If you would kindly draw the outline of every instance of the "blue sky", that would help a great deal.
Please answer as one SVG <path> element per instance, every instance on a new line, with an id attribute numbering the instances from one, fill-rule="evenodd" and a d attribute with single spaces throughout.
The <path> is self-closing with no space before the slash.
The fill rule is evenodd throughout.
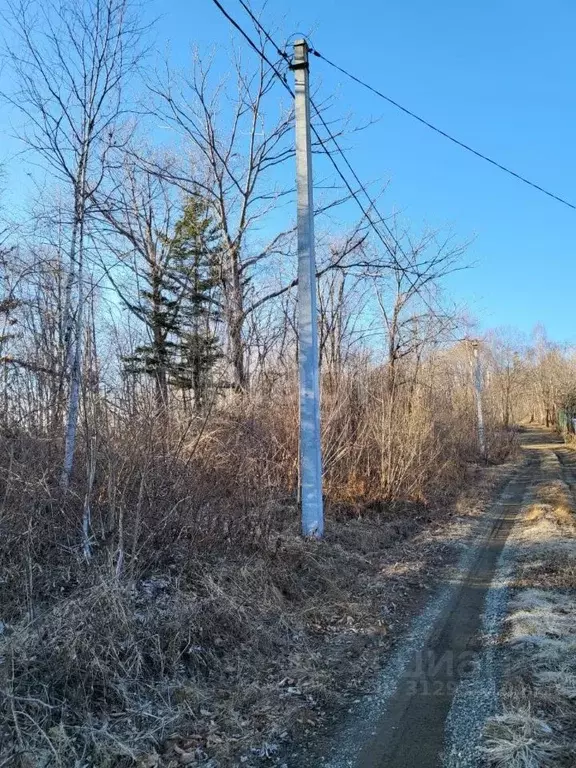
<path id="1" fill-rule="evenodd" d="M 576 4 L 570 0 L 550 0 L 546 4 L 532 0 L 487 0 L 471 2 L 410 0 L 386 2 L 363 0 L 349 3 L 320 0 L 269 0 L 261 20 L 268 26 L 279 28 L 281 38 L 299 31 L 311 32 L 313 45 L 321 52 L 452 134 L 576 204 L 576 105 L 574 85 Z M 468 255 L 478 266 L 450 278 L 450 290 L 457 300 L 467 302 L 484 327 L 511 325 L 526 331 L 540 321 L 554 340 L 576 342 L 576 329 L 570 309 L 576 289 L 575 233 L 576 212 L 558 204 L 461 150 L 313 59 L 311 76 L 324 94 L 336 93 L 336 110 L 361 122 L 372 116 L 379 121 L 349 141 L 350 159 L 362 179 L 391 181 L 381 206 L 386 210 L 398 207 L 415 227 L 450 225 L 462 240 L 474 239 Z M 174 57 L 184 62 L 191 42 L 207 50 L 227 45 L 232 37 L 229 27 L 210 0 L 156 0 L 159 14 L 158 45 L 169 39 Z M 227 9 L 249 29 L 248 20 L 237 0 L 222 0 Z M 6 128 L 0 116 L 0 132 Z"/>

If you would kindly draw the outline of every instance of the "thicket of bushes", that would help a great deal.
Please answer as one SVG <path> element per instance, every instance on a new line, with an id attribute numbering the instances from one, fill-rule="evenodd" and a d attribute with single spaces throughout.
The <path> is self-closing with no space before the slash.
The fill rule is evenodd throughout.
<path id="1" fill-rule="evenodd" d="M 381 385 L 378 371 L 346 377 L 324 397 L 323 432 L 328 542 L 319 544 L 299 540 L 296 387 L 288 381 L 271 396 L 221 399 L 209 414 L 186 418 L 176 410 L 158 415 L 151 409 L 129 417 L 97 409 L 99 431 L 81 429 L 74 474 L 66 492 L 60 488 L 58 467 L 63 445 L 56 439 L 16 429 L 0 438 L 0 530 L 2 648 L 1 755 L 21 754 L 22 765 L 42 765 L 52 759 L 67 767 L 86 759 L 97 765 L 129 763 L 159 747 L 174 729 L 193 729 L 200 708 L 210 710 L 228 700 L 248 717 L 254 694 L 239 695 L 258 666 L 256 690 L 267 686 L 263 674 L 297 653 L 318 696 L 329 695 L 329 685 L 316 686 L 323 667 L 305 639 L 331 615 L 330 622 L 346 620 L 354 590 L 359 590 L 370 552 L 391 545 L 411 530 L 411 518 L 444 503 L 465 483 L 467 465 L 478 459 L 471 390 L 460 382 L 448 392 L 449 355 L 441 376 L 415 388 L 410 401 L 402 392 L 392 399 Z M 359 524 L 371 532 L 368 546 L 355 536 L 344 545 L 331 542 L 336 531 Z M 507 436 L 489 427 L 490 454 L 500 458 L 509 447 Z M 90 508 L 89 562 L 81 523 Z M 205 725 L 197 746 L 200 760 L 209 736 Z M 264 716 L 260 736 L 272 726 Z"/>

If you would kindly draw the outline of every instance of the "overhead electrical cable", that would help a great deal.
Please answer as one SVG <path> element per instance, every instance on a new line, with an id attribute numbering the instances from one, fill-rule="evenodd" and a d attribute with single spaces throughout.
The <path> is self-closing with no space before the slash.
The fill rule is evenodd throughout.
<path id="1" fill-rule="evenodd" d="M 488 156 L 440 128 L 385 94 L 381 91 L 335 63 L 316 50 L 312 49 L 313 54 L 347 77 L 430 129 L 458 146 L 518 180 L 570 208 L 576 211 L 576 206 L 570 202 Z"/>
<path id="2" fill-rule="evenodd" d="M 374 222 L 338 165 L 331 152 L 312 123 L 311 129 L 317 141 L 335 169 L 338 175 L 357 204 L 371 227 L 383 244 L 396 265 L 409 273 L 414 271 L 412 266 L 400 265 L 393 249 L 384 237 Z M 329 140 L 333 142 L 353 176 L 378 216 L 380 221 L 385 227 L 392 240 L 402 255 L 406 256 L 398 240 L 388 226 L 383 217 L 378 211 L 374 202 L 348 160 L 338 142 L 314 102 L 310 99 L 311 104 L 329 136 Z M 287 82 L 284 76 L 257 45 L 243 28 L 225 9 L 219 0 L 211 0 L 226 18 L 241 34 L 251 47 L 270 68 L 291 96 L 295 97 L 294 92 Z M 280 48 L 243 0 L 238 0 L 250 16 L 253 22 L 275 49 L 279 56 L 291 66 L 291 61 L 287 53 Z M 421 299 L 431 312 L 435 314 L 434 310 L 423 296 L 419 294 Z M 316 51 L 310 49 L 313 54 L 318 55 Z"/>

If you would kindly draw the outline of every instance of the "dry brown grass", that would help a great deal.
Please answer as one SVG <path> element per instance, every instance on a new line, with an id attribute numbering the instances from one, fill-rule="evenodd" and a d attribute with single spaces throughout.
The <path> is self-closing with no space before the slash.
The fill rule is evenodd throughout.
<path id="1" fill-rule="evenodd" d="M 0 759 L 28 768 L 142 765 L 179 765 L 217 758 L 221 767 L 234 764 L 233 756 L 244 755 L 246 765 L 281 746 L 287 735 L 319 727 L 336 707 L 343 690 L 352 690 L 374 672 L 380 651 L 389 643 L 388 627 L 381 619 L 383 606 L 390 616 L 400 614 L 410 588 L 421 589 L 428 555 L 425 544 L 403 545 L 433 524 L 471 475 L 469 463 L 475 456 L 472 432 L 455 430 L 446 411 L 435 421 L 430 401 L 406 411 L 383 446 L 381 418 L 375 419 L 372 398 L 358 396 L 351 383 L 325 419 L 327 535 L 324 542 L 303 542 L 298 535 L 296 402 L 291 389 L 280 403 L 251 401 L 186 421 L 171 415 L 169 424 L 146 413 L 104 422 L 96 439 L 96 474 L 90 501 L 92 560 L 84 562 L 79 532 L 86 491 L 87 446 L 81 435 L 74 478 L 66 496 L 57 489 L 60 443 L 17 432 L 0 438 L 0 658 Z"/>
<path id="2" fill-rule="evenodd" d="M 562 765 L 567 753 L 565 748 L 554 739 L 554 734 L 547 722 L 534 716 L 530 709 L 522 710 L 517 705 L 514 711 L 491 719 L 485 750 L 489 764 L 499 768 L 541 768 Z"/>
<path id="3" fill-rule="evenodd" d="M 314 543 L 285 534 L 269 549 L 241 557 L 215 556 L 210 560 L 192 559 L 177 575 L 154 574 L 121 584 L 102 568 L 90 571 L 73 593 L 47 607 L 33 619 L 24 618 L 12 624 L 1 637 L 0 754 L 3 759 L 14 753 L 14 765 L 130 765 L 145 758 L 153 764 L 177 765 L 217 755 L 221 765 L 231 765 L 233 754 L 254 758 L 253 749 L 277 749 L 287 733 L 319 724 L 337 701 L 343 682 L 363 675 L 363 653 L 387 643 L 387 627 L 378 618 L 387 580 L 378 574 L 378 552 L 394 543 L 390 529 L 379 530 L 373 524 L 357 523 L 352 526 L 335 525 L 329 542 Z M 396 593 L 393 582 L 387 598 Z"/>
<path id="4" fill-rule="evenodd" d="M 551 461 L 550 479 L 538 486 L 512 534 L 512 546 L 517 548 L 519 557 L 515 596 L 511 602 L 506 634 L 506 667 L 501 692 L 501 714 L 490 719 L 486 724 L 484 752 L 488 764 L 497 768 L 537 768 L 541 766 L 573 766 L 576 762 L 576 606 L 573 595 L 576 584 L 576 515 L 570 490 L 560 478 L 560 468 Z"/>

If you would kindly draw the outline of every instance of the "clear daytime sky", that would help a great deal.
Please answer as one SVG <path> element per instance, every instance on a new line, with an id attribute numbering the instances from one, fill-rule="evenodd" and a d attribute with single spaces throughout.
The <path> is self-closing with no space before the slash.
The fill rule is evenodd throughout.
<path id="1" fill-rule="evenodd" d="M 299 32 L 311 33 L 312 44 L 328 57 L 466 143 L 576 204 L 576 104 L 574 84 L 576 5 L 572 0 L 435 0 L 357 0 L 345 3 L 341 0 L 268 0 L 261 19 L 266 26 L 281 30 L 280 38 Z M 337 111 L 361 123 L 374 116 L 377 122 L 347 141 L 350 160 L 363 180 L 391 182 L 382 202 L 383 210 L 400 209 L 414 227 L 450 225 L 462 240 L 474 239 L 468 255 L 478 266 L 450 278 L 450 291 L 456 300 L 467 302 L 484 327 L 511 325 L 528 332 L 536 323 L 543 323 L 557 341 L 576 341 L 576 323 L 572 309 L 576 292 L 575 234 L 576 212 L 509 177 L 427 129 L 313 58 L 310 77 L 322 94 L 337 94 Z M 228 24 L 210 0 L 156 0 L 156 9 L 161 15 L 157 42 L 169 41 L 174 56 L 184 62 L 190 42 L 207 51 L 226 47 L 233 35 Z M 250 22 L 237 0 L 221 0 L 226 9 L 249 30 Z"/>

